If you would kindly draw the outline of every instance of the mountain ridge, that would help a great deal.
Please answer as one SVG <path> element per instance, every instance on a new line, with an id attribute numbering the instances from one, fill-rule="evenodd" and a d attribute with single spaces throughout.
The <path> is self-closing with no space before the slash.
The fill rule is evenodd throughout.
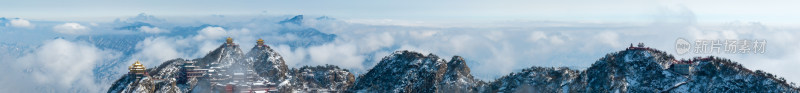
<path id="1" fill-rule="evenodd" d="M 242 54 L 240 50 L 227 55 L 243 55 L 244 61 L 228 60 L 234 63 L 240 63 L 244 66 L 254 68 L 260 77 L 277 84 L 279 92 L 298 92 L 302 91 L 313 92 L 412 92 L 461 92 L 465 93 L 486 92 L 554 92 L 558 93 L 571 92 L 711 92 L 799 92 L 799 88 L 772 74 L 758 70 L 753 71 L 727 59 L 710 56 L 706 57 L 696 57 L 689 60 L 675 60 L 675 57 L 660 50 L 642 47 L 631 47 L 621 51 L 610 53 L 599 59 L 588 68 L 581 70 L 576 70 L 565 67 L 542 67 L 534 66 L 509 74 L 488 82 L 476 79 L 472 75 L 463 57 L 454 55 L 449 61 L 432 54 L 424 54 L 407 50 L 397 51 L 390 55 L 385 57 L 375 66 L 357 77 L 346 69 L 341 69 L 334 65 L 316 66 L 306 66 L 299 68 L 289 68 L 285 66 L 282 57 L 267 46 L 256 46 L 246 54 Z M 205 57 L 192 60 L 175 59 L 164 63 L 156 69 L 147 69 L 151 73 L 163 73 L 158 75 L 169 75 L 164 73 L 178 73 L 171 70 L 164 72 L 162 68 L 177 69 L 171 64 L 186 61 L 197 61 L 199 65 L 209 61 L 225 59 L 220 58 L 225 50 L 237 50 L 238 46 L 228 47 L 224 44 Z M 181 90 L 189 92 L 203 89 L 203 84 L 196 79 L 191 83 L 186 83 L 181 86 L 196 86 L 169 88 L 168 83 L 156 83 L 147 85 L 161 84 L 157 91 Z M 131 78 L 126 75 L 109 88 L 109 92 L 125 92 L 119 90 L 136 90 L 140 91 L 148 89 L 131 89 L 133 82 L 144 82 L 145 79 L 137 81 L 124 81 Z M 685 71 L 679 68 L 690 68 Z M 120 85 L 127 85 L 127 89 Z"/>

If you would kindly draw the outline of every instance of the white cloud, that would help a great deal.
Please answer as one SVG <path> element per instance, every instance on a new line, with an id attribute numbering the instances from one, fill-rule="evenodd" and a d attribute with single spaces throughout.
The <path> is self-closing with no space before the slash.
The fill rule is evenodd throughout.
<path id="1" fill-rule="evenodd" d="M 374 51 L 380 49 L 380 48 L 389 47 L 395 44 L 393 36 L 389 33 L 380 33 L 382 34 L 368 35 L 362 39 L 365 42 L 357 43 L 355 44 L 360 44 L 361 48 L 359 49 L 363 49 L 360 51 Z"/>
<path id="2" fill-rule="evenodd" d="M 359 54 L 357 49 L 355 45 L 347 44 L 336 44 L 338 45 L 330 44 L 325 44 L 325 45 L 309 47 L 308 50 L 309 54 L 312 64 L 304 64 L 307 65 L 317 65 L 330 64 L 339 66 L 344 68 L 359 69 L 363 69 L 364 67 L 362 64 L 365 59 L 364 55 Z"/>
<path id="3" fill-rule="evenodd" d="M 545 33 L 540 31 L 534 31 L 536 32 L 532 32 L 530 37 L 529 38 L 530 41 L 536 41 L 544 39 L 547 39 L 547 37 Z"/>
<path id="4" fill-rule="evenodd" d="M 99 26 L 99 24 L 97 23 L 92 22 L 88 24 L 91 26 Z"/>
<path id="5" fill-rule="evenodd" d="M 5 25 L 10 26 L 17 27 L 28 28 L 33 27 L 33 26 L 28 20 L 20 19 L 13 19 L 8 23 Z"/>
<path id="6" fill-rule="evenodd" d="M 235 41 L 238 40 L 251 38 L 253 35 L 248 34 L 250 30 L 243 29 L 239 29 L 227 31 L 221 27 L 207 27 L 198 31 L 198 34 L 188 37 L 172 37 L 162 36 L 152 37 L 148 37 L 136 44 L 135 48 L 137 52 L 133 54 L 131 59 L 126 62 L 132 62 L 138 60 L 146 64 L 154 65 L 169 60 L 179 58 L 183 58 L 190 59 L 197 58 L 205 56 L 208 52 L 214 50 L 221 45 L 228 33 L 239 33 L 234 35 L 236 36 L 231 36 Z M 254 39 L 250 41 L 256 41 Z M 248 48 L 243 50 L 249 50 Z"/>
<path id="7" fill-rule="evenodd" d="M 651 23 L 611 23 L 607 22 L 566 18 L 567 21 L 552 20 L 538 21 L 515 20 L 509 21 L 476 23 L 421 21 L 389 19 L 352 19 L 319 21 L 311 20 L 302 25 L 309 25 L 323 32 L 336 34 L 337 38 L 334 42 L 313 46 L 292 49 L 285 44 L 270 45 L 284 57 L 290 67 L 309 65 L 334 64 L 355 71 L 368 69 L 394 50 L 410 50 L 427 54 L 432 53 L 446 59 L 453 55 L 459 55 L 465 57 L 473 70 L 472 74 L 483 80 L 491 80 L 515 70 L 533 66 L 568 66 L 587 67 L 606 54 L 622 50 L 630 43 L 644 42 L 648 46 L 671 53 L 674 40 L 679 37 L 692 40 L 701 39 L 768 39 L 768 54 L 760 55 L 745 55 L 703 54 L 675 56 L 681 58 L 713 55 L 732 59 L 753 70 L 759 69 L 786 77 L 791 81 L 800 81 L 800 74 L 791 68 L 800 65 L 792 60 L 799 60 L 800 52 L 795 30 L 790 28 L 786 31 L 772 31 L 759 22 L 745 23 L 735 22 L 718 25 L 698 25 L 698 22 L 706 22 L 706 20 L 696 18 L 694 12 L 685 6 L 659 8 Z M 220 27 L 208 27 L 198 30 L 198 34 L 185 37 L 179 36 L 173 37 L 169 36 L 149 37 L 135 45 L 136 52 L 128 63 L 140 58 L 148 66 L 154 66 L 166 60 L 177 58 L 196 58 L 201 57 L 221 44 L 225 37 L 233 37 L 246 53 L 255 39 L 263 38 L 270 43 L 305 39 L 293 34 L 279 35 L 271 34 L 282 28 L 274 23 L 286 18 L 280 18 L 250 21 L 248 17 L 228 21 L 221 17 L 213 20 L 201 19 L 198 24 L 214 24 L 238 29 L 227 29 Z M 24 74 L 28 72 L 42 74 L 36 77 L 32 75 L 17 77 L 2 77 L 0 90 L 10 90 L 15 80 L 25 80 L 24 78 L 42 79 L 50 82 L 60 90 L 64 90 L 61 82 L 87 82 L 92 80 L 83 80 L 87 75 L 78 75 L 47 72 L 55 70 L 74 71 L 63 67 L 27 69 L 30 67 L 66 63 L 49 59 L 60 59 L 74 61 L 106 58 L 86 58 L 81 55 L 107 55 L 105 51 L 83 47 L 92 47 L 84 44 L 54 40 L 43 45 L 40 49 L 59 50 L 73 52 L 88 50 L 100 51 L 99 54 L 85 53 L 78 55 L 66 55 L 59 51 L 53 52 L 37 51 L 28 55 L 12 66 L 23 65 L 12 71 L 4 71 L 0 73 Z M 146 33 L 163 33 L 168 32 L 163 25 L 187 25 L 179 22 L 173 23 L 149 15 L 141 14 L 136 18 L 132 18 L 125 21 L 142 21 L 154 24 L 160 27 L 147 26 L 139 28 Z M 102 29 L 106 24 L 90 23 L 86 26 L 76 23 L 63 23 L 52 28 L 55 32 L 67 34 L 82 34 L 94 29 Z M 7 22 L 7 26 L 34 27 L 29 21 L 20 19 L 15 22 Z M 92 64 L 79 62 L 63 65 L 87 68 L 76 68 L 78 72 L 84 72 Z M 35 83 L 22 89 L 31 89 L 48 83 Z M 374 56 L 372 64 L 362 65 L 369 56 Z M 91 83 L 72 83 L 82 88 Z M 192 26 L 197 21 L 186 21 Z M 54 48 L 73 46 L 72 48 L 54 49 Z M 292 29 L 305 27 L 287 27 Z M 28 82 L 40 82 L 29 80 Z M 57 41 L 62 44 L 53 43 Z"/>
<path id="8" fill-rule="evenodd" d="M 206 27 L 198 32 L 198 35 L 193 38 L 196 40 L 217 40 L 224 39 L 223 37 L 227 36 L 227 32 L 224 28 L 220 27 Z"/>
<path id="9" fill-rule="evenodd" d="M 306 57 L 307 54 L 306 49 L 302 48 L 298 48 L 294 50 L 293 50 L 287 45 L 276 45 L 278 46 L 273 46 L 273 49 L 279 53 L 284 59 L 286 61 L 286 65 L 290 67 L 296 67 L 304 65 L 307 65 L 303 63 L 308 61 L 305 60 L 309 58 Z"/>
<path id="10" fill-rule="evenodd" d="M 624 43 L 620 43 L 619 41 L 619 37 L 617 33 L 613 32 L 610 32 L 606 31 L 608 32 L 603 32 L 596 35 L 595 38 L 596 39 L 603 43 L 610 45 L 609 46 L 615 47 L 619 47 Z"/>
<path id="11" fill-rule="evenodd" d="M 560 35 L 552 34 L 548 36 L 548 34 L 542 31 L 533 31 L 535 32 L 531 32 L 527 39 L 530 42 L 538 42 L 549 41 L 549 43 L 536 43 L 539 44 L 555 44 L 553 45 L 563 44 L 566 42 L 563 38 L 567 37 L 565 36 Z"/>
<path id="12" fill-rule="evenodd" d="M 36 91 L 40 92 L 55 91 L 75 91 L 79 92 L 96 93 L 110 85 L 95 81 L 92 69 L 100 62 L 107 61 L 118 57 L 118 53 L 99 49 L 87 43 L 72 42 L 62 39 L 57 39 L 43 42 L 45 43 L 32 52 L 26 54 L 15 62 L 7 64 L 12 65 L 3 72 L 6 73 L 17 73 L 12 77 L 5 77 L 0 81 L 3 87 L 13 87 L 3 91 L 10 92 L 14 91 L 21 92 L 32 92 Z M 47 90 L 41 90 L 42 88 Z"/>
<path id="13" fill-rule="evenodd" d="M 370 25 L 358 24 L 328 24 L 320 22 L 314 24 L 325 32 L 336 34 L 338 38 L 333 42 L 314 46 L 297 48 L 293 49 L 284 44 L 270 45 L 284 57 L 290 67 L 297 67 L 307 65 L 333 64 L 356 71 L 362 71 L 371 67 L 383 57 L 395 50 L 408 50 L 417 51 L 425 54 L 432 53 L 446 59 L 453 55 L 459 55 L 468 59 L 468 63 L 475 64 L 470 66 L 477 77 L 484 80 L 491 80 L 519 69 L 534 66 L 560 66 L 587 67 L 606 54 L 622 50 L 630 43 L 644 42 L 651 47 L 669 52 L 674 45 L 665 42 L 674 42 L 672 38 L 684 37 L 695 38 L 743 38 L 752 37 L 742 33 L 752 33 L 757 31 L 743 31 L 727 29 L 713 29 L 703 26 L 694 25 L 691 18 L 685 20 L 680 17 L 656 21 L 665 21 L 664 24 L 640 25 L 617 24 L 600 22 L 596 23 L 589 23 L 553 22 L 564 25 L 527 27 L 533 24 L 547 24 L 552 22 L 538 23 L 534 22 L 520 25 L 505 25 L 497 28 L 467 27 L 442 28 L 434 27 Z M 239 42 L 249 42 L 259 38 L 264 38 L 269 41 L 290 41 L 305 38 L 290 34 L 281 35 L 263 34 L 277 31 L 273 28 L 260 28 L 256 26 L 246 26 L 238 29 L 226 29 L 219 27 L 206 27 L 192 37 L 165 39 L 171 42 L 188 42 L 192 44 L 178 44 L 173 47 L 179 55 L 189 55 L 193 57 L 199 57 L 218 46 L 226 36 L 232 37 Z M 706 55 L 686 55 L 677 58 L 686 58 Z M 366 60 L 369 56 L 374 56 L 370 65 Z M 729 58 L 736 59 L 737 56 L 723 56 Z M 684 20 L 675 22 L 668 20 Z M 776 63 L 783 62 L 776 59 Z M 773 68 L 766 71 L 775 71 Z M 198 52 L 190 52 L 186 50 L 196 51 Z M 249 25 L 254 24 L 243 23 Z"/>
<path id="14" fill-rule="evenodd" d="M 440 31 L 409 31 L 409 34 L 416 39 L 425 39 L 433 36 L 435 35 Z"/>
<path id="15" fill-rule="evenodd" d="M 725 37 L 725 39 L 736 39 L 740 38 L 737 36 L 739 36 L 736 32 L 730 31 L 723 31 L 721 32 L 723 37 Z"/>
<path id="16" fill-rule="evenodd" d="M 550 38 L 549 39 L 552 44 L 561 44 L 565 43 L 565 39 L 564 41 L 561 37 L 564 37 L 562 36 L 553 36 Z"/>
<path id="17" fill-rule="evenodd" d="M 404 50 L 414 51 L 422 54 L 428 54 L 432 53 L 432 50 L 431 50 L 424 48 L 419 48 L 418 46 L 414 46 L 406 44 L 404 44 L 400 46 L 401 47 L 397 49 L 397 51 Z M 377 56 L 380 58 L 386 57 L 384 56 Z M 381 60 L 377 60 L 375 61 L 379 61 Z"/>
<path id="18" fill-rule="evenodd" d="M 147 33 L 155 34 L 168 32 L 168 30 L 164 30 L 157 27 L 143 26 L 142 26 L 138 29 L 141 31 Z"/>
<path id="19" fill-rule="evenodd" d="M 369 67 L 362 64 L 366 58 L 359 50 L 357 46 L 352 43 L 347 43 L 337 44 L 331 43 L 318 46 L 313 46 L 306 48 L 296 48 L 292 50 L 289 46 L 285 45 L 281 45 L 273 46 L 274 51 L 275 50 L 282 55 L 287 65 L 291 67 L 299 67 L 309 65 L 311 66 L 328 64 L 335 65 L 345 68 L 352 69 L 357 69 L 362 70 Z"/>
<path id="20" fill-rule="evenodd" d="M 344 38 L 353 38 L 354 35 L 356 39 L 340 39 L 344 41 L 333 43 L 337 45 L 349 44 L 348 42 L 358 42 L 357 47 L 375 47 L 386 48 L 396 50 L 408 50 L 417 51 L 425 54 L 432 53 L 444 58 L 448 58 L 453 55 L 459 55 L 469 59 L 468 63 L 475 64 L 470 66 L 473 70 L 473 74 L 481 79 L 490 80 L 518 69 L 534 66 L 560 66 L 587 67 L 605 54 L 623 50 L 628 43 L 645 42 L 650 47 L 658 47 L 663 50 L 668 51 L 664 46 L 672 46 L 667 44 L 651 44 L 659 42 L 675 42 L 673 41 L 659 41 L 659 38 L 676 38 L 686 35 L 668 32 L 654 32 L 640 31 L 641 29 L 620 29 L 616 28 L 621 26 L 605 24 L 597 24 L 600 25 L 608 25 L 610 28 L 588 29 L 584 29 L 585 25 L 571 25 L 567 27 L 557 26 L 560 29 L 550 29 L 549 25 L 541 28 L 548 28 L 541 31 L 539 27 L 529 28 L 518 28 L 514 27 L 506 28 L 495 28 L 473 31 L 463 31 L 470 28 L 456 28 L 448 29 L 432 28 L 410 27 L 406 28 L 400 27 L 373 28 L 369 30 L 341 29 L 346 31 L 331 31 L 335 32 L 358 31 L 351 33 L 336 33 Z M 382 41 L 377 38 L 368 38 L 371 37 L 391 37 L 394 44 L 387 46 L 370 46 L 372 41 Z M 365 49 L 358 53 L 385 53 L 384 49 L 372 51 Z M 426 36 L 420 37 L 421 32 L 430 33 L 435 33 L 435 37 Z M 375 61 L 379 61 L 383 56 L 376 56 Z M 634 28 L 645 28 L 650 29 L 649 25 L 644 27 L 631 27 Z M 662 37 L 651 37 L 647 35 L 660 36 Z M 662 29 L 657 26 L 652 29 Z M 389 33 L 389 36 L 384 36 L 384 33 Z M 579 31 L 570 31 L 574 29 L 579 29 Z M 525 30 L 538 30 L 529 32 Z M 362 55 L 371 56 L 366 54 L 359 54 Z M 590 25 L 588 27 L 595 28 Z M 372 66 L 364 66 L 368 68 Z"/>
<path id="21" fill-rule="evenodd" d="M 370 68 L 382 58 L 396 50 L 408 50 L 417 51 L 425 54 L 432 53 L 446 59 L 454 55 L 459 55 L 465 57 L 473 70 L 473 74 L 484 80 L 491 80 L 518 69 L 534 66 L 564 66 L 587 67 L 606 54 L 622 50 L 630 43 L 644 42 L 650 47 L 670 52 L 675 38 L 684 37 L 691 39 L 713 39 L 746 38 L 760 39 L 767 36 L 771 46 L 793 46 L 798 44 L 784 44 L 788 42 L 795 42 L 793 34 L 767 34 L 756 37 L 761 30 L 766 29 L 763 25 L 757 24 L 739 24 L 732 27 L 722 27 L 718 28 L 696 25 L 690 11 L 678 11 L 679 15 L 671 14 L 664 14 L 665 19 L 656 18 L 654 24 L 623 24 L 598 22 L 594 23 L 578 22 L 541 22 L 533 21 L 501 23 L 484 27 L 479 25 L 471 26 L 453 26 L 442 24 L 438 26 L 429 27 L 425 24 L 416 24 L 406 25 L 414 21 L 391 20 L 375 21 L 381 24 L 375 24 L 368 22 L 364 24 L 352 23 L 343 23 L 320 21 L 312 24 L 320 31 L 337 35 L 336 41 L 308 47 L 302 47 L 293 49 L 285 44 L 276 42 L 299 40 L 306 38 L 291 34 L 276 34 L 280 27 L 276 27 L 263 23 L 214 23 L 228 27 L 208 27 L 198 30 L 198 34 L 187 37 L 149 37 L 135 46 L 137 50 L 134 58 L 149 61 L 150 67 L 167 60 L 181 57 L 186 58 L 196 58 L 204 56 L 207 52 L 216 48 L 223 42 L 225 37 L 233 37 L 246 53 L 255 39 L 264 38 L 277 51 L 284 57 L 290 67 L 297 67 L 307 65 L 333 64 L 359 72 Z M 786 60 L 797 60 L 782 57 L 778 59 L 768 60 L 770 64 L 759 64 L 745 63 L 746 67 L 779 73 L 792 73 L 780 68 L 769 68 L 777 64 L 794 66 L 794 64 L 788 64 Z M 782 47 L 774 49 L 777 54 L 792 54 L 780 49 L 795 49 L 790 47 Z M 720 55 L 735 60 L 741 59 L 741 56 Z M 677 58 L 687 58 L 706 55 L 684 55 Z M 305 27 L 291 27 L 290 29 L 301 28 Z M 164 29 L 153 27 L 147 29 Z M 770 59 L 774 57 L 760 58 Z M 373 61 L 363 61 L 368 59 Z"/>
<path id="22" fill-rule="evenodd" d="M 136 60 L 140 60 L 145 63 L 150 64 L 159 64 L 165 61 L 178 58 L 182 58 L 191 59 L 205 56 L 208 52 L 213 50 L 220 46 L 228 35 L 233 35 L 229 37 L 234 38 L 234 42 L 245 41 L 255 41 L 257 35 L 253 35 L 248 29 L 239 29 L 227 30 L 220 27 L 207 27 L 198 31 L 198 34 L 188 37 L 170 37 L 164 36 L 148 37 L 138 43 L 135 47 L 137 51 L 129 61 L 132 62 Z M 256 45 L 247 43 L 243 44 L 236 43 L 242 46 Z M 246 53 L 248 49 L 243 49 Z"/>
<path id="23" fill-rule="evenodd" d="M 179 40 L 173 39 L 175 38 L 155 37 L 150 37 L 140 42 L 135 46 L 138 52 L 138 53 L 134 54 L 132 60 L 126 62 L 132 62 L 135 60 L 139 60 L 145 64 L 147 64 L 153 66 L 161 63 L 162 62 L 172 59 L 180 58 L 185 56 L 184 52 L 179 52 L 177 46 L 181 46 L 183 44 L 179 44 Z"/>
<path id="24" fill-rule="evenodd" d="M 350 23 L 362 24 L 377 25 L 396 26 L 401 26 L 420 27 L 442 27 L 442 25 L 440 24 L 427 22 L 421 21 L 412 21 L 404 20 L 384 19 L 348 19 L 350 20 L 345 20 L 345 22 Z"/>
<path id="25" fill-rule="evenodd" d="M 53 30 L 56 32 L 66 34 L 82 34 L 86 33 L 90 30 L 89 28 L 78 23 L 65 23 L 63 24 L 57 25 L 53 27 Z"/>
<path id="26" fill-rule="evenodd" d="M 506 36 L 505 37 L 505 32 L 495 31 L 488 31 L 488 32 L 483 34 L 484 37 L 490 40 L 495 41 L 504 40 Z"/>

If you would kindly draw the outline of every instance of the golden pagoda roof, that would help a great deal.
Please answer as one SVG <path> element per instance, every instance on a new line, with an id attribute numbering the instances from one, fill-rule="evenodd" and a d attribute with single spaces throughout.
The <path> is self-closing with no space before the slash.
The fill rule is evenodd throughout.
<path id="1" fill-rule="evenodd" d="M 131 67 L 128 68 L 144 68 L 146 67 L 137 60 L 134 64 L 133 63 Z"/>
<path id="2" fill-rule="evenodd" d="M 138 60 L 132 65 L 137 66 L 141 66 L 142 65 Z"/>
<path id="3" fill-rule="evenodd" d="M 233 39 L 230 37 L 229 36 L 226 40 L 227 43 L 232 44 L 233 43 Z"/>
<path id="4" fill-rule="evenodd" d="M 258 39 L 257 42 L 258 45 L 263 45 L 264 44 L 264 40 L 262 39 Z"/>

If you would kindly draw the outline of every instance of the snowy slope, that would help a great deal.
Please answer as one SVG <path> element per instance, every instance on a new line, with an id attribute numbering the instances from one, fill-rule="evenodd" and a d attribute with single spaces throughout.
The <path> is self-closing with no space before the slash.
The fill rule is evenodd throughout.
<path id="1" fill-rule="evenodd" d="M 483 87 L 485 87 L 486 83 L 482 81 L 475 79 L 470 73 L 470 69 L 467 65 L 466 61 L 460 56 L 455 56 L 451 58 L 451 59 L 447 64 L 447 69 L 443 77 L 443 79 L 438 86 L 439 86 L 439 91 L 456 92 L 462 92 L 460 93 L 469 92 L 476 92 L 482 90 Z"/>
<path id="2" fill-rule="evenodd" d="M 354 75 L 350 71 L 346 69 L 342 69 L 336 66 L 332 65 L 326 65 L 322 66 L 305 66 L 300 68 L 296 68 L 292 69 L 290 74 L 294 77 L 290 81 L 290 86 L 281 87 L 285 91 L 301 91 L 324 92 L 335 92 L 346 91 L 355 81 Z"/>
<path id="3" fill-rule="evenodd" d="M 257 45 L 251 49 L 249 53 L 246 54 L 248 62 L 253 62 L 252 65 L 255 70 L 259 75 L 259 76 L 269 78 L 269 80 L 273 81 L 277 81 L 286 79 L 288 75 L 288 67 L 282 57 L 276 52 L 267 46 L 266 45 L 260 46 L 261 45 Z"/>
<path id="4" fill-rule="evenodd" d="M 726 59 L 711 57 L 700 58 L 700 57 L 692 59 L 691 65 L 694 69 L 688 74 L 682 74 L 669 70 L 673 62 L 674 58 L 670 55 L 658 50 L 646 48 L 648 49 L 629 49 L 614 53 L 611 53 L 595 62 L 592 66 L 582 71 L 565 68 L 554 68 L 534 67 L 515 73 L 510 74 L 492 82 L 487 92 L 527 92 L 531 91 L 546 92 L 632 92 L 636 93 L 643 92 L 679 92 L 677 93 L 698 92 L 786 92 L 797 93 L 800 89 L 794 86 L 789 84 L 784 80 L 768 73 L 759 71 L 754 72 L 741 66 L 739 64 Z"/>
<path id="5" fill-rule="evenodd" d="M 362 92 L 421 92 L 426 93 L 450 91 L 453 92 L 473 92 L 479 90 L 477 86 L 482 85 L 483 83 L 473 78 L 471 74 L 469 74 L 469 69 L 463 59 L 459 56 L 453 57 L 450 62 L 444 60 L 433 54 L 424 55 L 418 52 L 406 51 L 398 51 L 384 58 L 374 67 L 365 74 L 359 77 L 351 91 Z"/>
<path id="6" fill-rule="evenodd" d="M 303 67 L 299 69 L 288 70 L 281 56 L 267 46 L 256 46 L 246 55 L 242 53 L 238 45 L 232 44 L 222 44 L 220 47 L 208 53 L 205 57 L 191 60 L 180 59 L 176 59 L 165 62 L 155 68 L 147 68 L 148 76 L 141 79 L 136 79 L 130 75 L 126 74 L 116 81 L 109 89 L 108 93 L 135 92 L 180 93 L 181 92 L 198 92 L 213 91 L 224 92 L 224 88 L 214 88 L 211 82 L 211 78 L 190 78 L 184 77 L 181 71 L 183 63 L 191 61 L 197 63 L 194 65 L 204 69 L 212 68 L 216 70 L 222 78 L 237 75 L 234 73 L 243 73 L 247 74 L 250 71 L 254 71 L 257 81 L 264 80 L 274 83 L 282 83 L 275 89 L 282 91 L 344 91 L 355 82 L 355 76 L 346 69 L 340 69 L 339 67 L 331 65 L 312 67 Z M 236 86 L 242 86 L 251 85 L 248 83 L 243 83 L 227 78 L 228 80 L 217 81 L 219 83 L 232 84 L 238 82 Z M 243 88 L 236 91 L 246 91 Z"/>
<path id="7" fill-rule="evenodd" d="M 223 68 L 234 71 L 256 70 L 258 78 L 265 79 L 278 85 L 278 92 L 377 92 L 381 93 L 412 92 L 422 92 L 426 93 L 441 92 L 476 93 L 493 92 L 540 92 L 557 93 L 580 92 L 676 92 L 680 93 L 693 92 L 784 92 L 797 93 L 800 89 L 788 83 L 784 79 L 762 71 L 753 71 L 727 59 L 714 57 L 696 57 L 681 63 L 672 56 L 661 51 L 648 48 L 631 48 L 606 55 L 584 70 L 577 70 L 564 67 L 531 67 L 507 75 L 490 82 L 486 82 L 474 79 L 464 59 L 459 56 L 454 56 L 448 61 L 432 54 L 425 55 L 417 52 L 409 51 L 397 51 L 381 60 L 378 64 L 367 72 L 357 77 L 347 69 L 341 69 L 335 65 L 315 66 L 306 66 L 289 70 L 279 54 L 265 46 L 256 46 L 245 56 L 237 46 L 223 45 L 210 53 L 206 57 L 192 60 L 177 59 L 168 61 L 155 68 L 147 69 L 151 76 L 138 80 L 133 80 L 125 75 L 112 85 L 108 92 L 137 92 L 150 91 L 157 92 L 224 91 L 220 89 L 212 89 L 207 80 L 203 78 L 190 79 L 185 82 L 177 82 L 184 78 L 176 78 L 180 73 L 178 64 L 187 61 L 195 61 L 199 64 L 219 64 Z M 677 64 L 687 65 L 692 68 L 688 73 L 680 73 L 675 70 Z M 201 65 L 201 68 L 207 68 L 207 65 Z"/>

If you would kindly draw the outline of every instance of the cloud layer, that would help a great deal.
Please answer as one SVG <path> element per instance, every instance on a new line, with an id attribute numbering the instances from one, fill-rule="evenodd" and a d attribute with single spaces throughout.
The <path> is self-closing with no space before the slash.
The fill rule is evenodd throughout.
<path id="1" fill-rule="evenodd" d="M 142 32 L 155 34 L 168 32 L 168 30 L 166 30 L 156 27 L 144 26 L 142 26 L 138 29 L 142 31 Z"/>
<path id="2" fill-rule="evenodd" d="M 20 19 L 12 19 L 11 21 L 4 25 L 8 26 L 17 27 L 29 28 L 33 26 L 28 20 Z"/>
<path id="3" fill-rule="evenodd" d="M 18 78 L 3 76 L 0 83 L 9 84 L 22 82 L 31 84 L 0 89 L 1 90 L 24 91 L 21 89 L 50 88 L 60 91 L 100 92 L 98 85 L 108 81 L 98 81 L 91 79 L 98 75 L 74 73 L 91 73 L 93 66 L 105 60 L 119 58 L 115 56 L 117 48 L 98 48 L 91 45 L 99 42 L 72 41 L 69 35 L 82 36 L 104 36 L 131 35 L 145 38 L 126 45 L 115 45 L 125 47 L 132 47 L 133 52 L 127 56 L 122 65 L 113 65 L 123 68 L 138 59 L 148 66 L 154 66 L 168 60 L 178 58 L 192 59 L 201 57 L 224 42 L 225 37 L 233 37 L 244 51 L 248 52 L 257 39 L 263 39 L 284 57 L 290 67 L 331 64 L 359 73 L 365 72 L 386 56 L 397 50 L 409 50 L 435 54 L 443 58 L 458 55 L 464 57 L 472 70 L 472 74 L 483 80 L 491 80 L 523 68 L 534 66 L 564 66 L 576 68 L 586 68 L 604 55 L 625 49 L 629 44 L 642 42 L 647 46 L 674 54 L 674 43 L 676 38 L 685 38 L 689 40 L 711 39 L 761 39 L 769 41 L 766 54 L 697 54 L 675 55 L 679 58 L 687 58 L 712 55 L 728 58 L 738 62 L 749 68 L 777 74 L 793 82 L 800 82 L 800 72 L 793 71 L 800 63 L 794 62 L 800 54 L 800 42 L 796 41 L 798 35 L 797 28 L 770 26 L 760 22 L 743 22 L 735 21 L 727 23 L 699 24 L 694 12 L 682 5 L 676 8 L 666 7 L 661 9 L 647 22 L 638 23 L 597 21 L 537 21 L 521 20 L 471 23 L 427 21 L 415 21 L 388 19 L 329 19 L 306 15 L 300 24 L 278 24 L 278 22 L 293 17 L 289 15 L 273 16 L 220 16 L 185 18 L 157 18 L 151 15 L 141 14 L 135 17 L 108 23 L 94 23 L 88 26 L 73 22 L 31 23 L 27 21 L 9 22 L 21 27 L 30 26 L 32 31 L 46 36 L 30 37 L 18 36 L 24 39 L 36 39 L 47 38 L 43 43 L 34 45 L 33 49 L 22 57 L 3 63 L 11 63 L 9 71 L 4 73 L 23 76 Z M 148 26 L 139 26 L 137 31 L 118 30 L 112 29 L 130 25 L 137 22 L 148 23 Z M 315 39 L 316 29 L 319 33 L 336 35 L 335 39 L 328 41 Z M 69 34 L 65 38 L 49 39 L 61 34 Z M 292 46 L 301 43 L 313 43 L 306 46 Z M 2 42 L 17 42 L 10 39 Z M 90 32 L 103 34 L 86 34 Z"/>
<path id="4" fill-rule="evenodd" d="M 197 30 L 197 34 L 186 37 L 172 37 L 168 36 L 152 37 L 142 42 L 182 42 L 180 43 L 152 43 L 159 46 L 165 46 L 162 51 L 177 51 L 173 53 L 164 53 L 184 57 L 200 57 L 220 44 L 225 37 L 234 37 L 237 43 L 243 46 L 252 46 L 255 39 L 262 38 L 267 40 L 268 44 L 283 55 L 290 67 L 297 67 L 307 65 L 333 64 L 359 72 L 370 68 L 383 57 L 396 50 L 410 50 L 436 54 L 442 57 L 447 57 L 457 55 L 465 57 L 479 79 L 490 80 L 522 68 L 533 66 L 563 66 L 579 68 L 587 67 L 606 54 L 624 49 L 628 44 L 643 42 L 648 46 L 672 53 L 674 48 L 674 39 L 681 38 L 686 38 L 690 40 L 705 39 L 763 39 L 792 44 L 797 42 L 784 40 L 793 38 L 794 32 L 788 32 L 780 30 L 767 29 L 756 22 L 752 23 L 730 23 L 709 26 L 697 25 L 689 10 L 674 11 L 666 8 L 662 17 L 657 17 L 649 24 L 623 23 L 602 23 L 535 21 L 520 21 L 493 23 L 503 25 L 481 26 L 477 24 L 466 24 L 451 26 L 425 26 L 403 25 L 407 23 L 402 22 L 398 25 L 393 25 L 389 22 L 382 22 L 375 24 L 364 22 L 353 23 L 346 20 L 320 20 L 306 19 L 300 26 L 270 25 L 275 23 L 256 21 L 243 26 L 236 22 L 228 23 L 221 23 L 222 27 L 207 27 Z M 275 34 L 282 30 L 277 28 L 312 28 L 339 36 L 332 42 L 306 47 L 291 47 L 286 43 L 279 42 L 298 40 L 305 38 L 290 34 Z M 769 60 L 774 64 L 791 65 L 791 57 L 767 57 L 778 54 L 795 55 L 789 52 L 780 52 L 774 54 L 752 55 L 704 54 L 678 55 L 679 58 L 714 55 L 733 59 L 745 65 L 754 64 L 751 68 L 764 70 L 777 73 L 791 73 L 786 70 L 778 70 L 765 65 L 757 65 L 747 61 L 756 60 Z M 151 47 L 144 44 L 137 47 L 141 52 L 143 59 L 149 59 L 143 55 L 159 55 L 146 53 Z M 789 35 L 776 35 L 780 37 L 768 37 L 771 35 L 752 34 L 759 31 L 771 31 Z M 800 80 L 790 74 L 779 74 L 794 80 Z M 152 57 L 156 63 L 169 59 Z M 795 50 L 788 47 L 774 47 L 774 49 L 784 49 Z M 242 47 L 246 52 L 249 47 Z"/>
<path id="5" fill-rule="evenodd" d="M 116 54 L 112 51 L 108 51 L 97 48 L 85 42 L 74 42 L 61 39 L 48 40 L 41 46 L 19 58 L 12 62 L 6 63 L 3 73 L 5 75 L 15 75 L 13 76 L 5 76 L 0 81 L 4 87 L 1 89 L 7 92 L 63 92 L 67 91 L 76 92 L 89 92 L 91 93 L 100 92 L 100 89 L 107 87 L 106 83 L 101 83 L 96 81 L 92 71 L 95 67 L 97 63 L 103 62 L 115 58 L 120 54 Z"/>
<path id="6" fill-rule="evenodd" d="M 53 30 L 56 32 L 64 34 L 84 34 L 88 32 L 89 30 L 89 28 L 78 23 L 65 23 L 63 24 L 57 25 L 53 27 Z"/>

